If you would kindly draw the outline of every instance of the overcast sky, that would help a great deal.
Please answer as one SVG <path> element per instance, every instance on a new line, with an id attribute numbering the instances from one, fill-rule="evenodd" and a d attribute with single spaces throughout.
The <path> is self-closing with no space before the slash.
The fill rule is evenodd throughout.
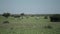
<path id="1" fill-rule="evenodd" d="M 18 13 L 18 14 L 22 13 L 31 14 L 60 14 L 60 0 L 0 0 L 0 13 L 8 12 L 13 14 Z"/>

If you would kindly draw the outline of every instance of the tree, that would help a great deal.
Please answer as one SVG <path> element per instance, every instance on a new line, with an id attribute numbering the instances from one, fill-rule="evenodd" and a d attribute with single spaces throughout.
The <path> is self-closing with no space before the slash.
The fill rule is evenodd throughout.
<path id="1" fill-rule="evenodd" d="M 10 16 L 10 13 L 4 13 L 1 15 L 7 18 Z M 6 18 L 6 21 L 2 22 L 5 24 L 5 23 L 9 23 L 9 22 Z"/>
<path id="2" fill-rule="evenodd" d="M 22 18 L 23 20 L 24 13 L 19 14 L 23 17 Z"/>
<path id="3" fill-rule="evenodd" d="M 50 17 L 50 21 L 53 22 L 60 22 L 60 14 L 55 14 L 51 16 Z"/>
<path id="4" fill-rule="evenodd" d="M 45 16 L 44 19 L 48 19 L 48 16 Z"/>
<path id="5" fill-rule="evenodd" d="M 4 13 L 1 15 L 7 18 L 10 16 L 10 13 Z"/>

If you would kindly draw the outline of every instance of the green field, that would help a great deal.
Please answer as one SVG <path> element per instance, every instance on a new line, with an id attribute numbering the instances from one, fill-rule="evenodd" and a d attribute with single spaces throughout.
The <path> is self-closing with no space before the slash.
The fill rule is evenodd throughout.
<path id="1" fill-rule="evenodd" d="M 23 19 L 19 18 L 9 17 L 8 19 L 4 18 L 6 17 L 0 16 L 0 34 L 60 34 L 60 22 L 50 22 L 50 21 L 49 17 L 48 19 L 44 19 L 44 16 L 39 16 L 39 19 L 36 19 L 37 16 L 32 17 L 30 16 L 24 16 Z M 7 20 L 10 22 L 8 23 L 3 24 L 3 23 L 6 19 Z M 53 28 L 48 29 L 50 28 L 45 28 L 45 26 L 48 26 L 49 25 Z M 29 18 L 26 18 L 27 17 Z"/>

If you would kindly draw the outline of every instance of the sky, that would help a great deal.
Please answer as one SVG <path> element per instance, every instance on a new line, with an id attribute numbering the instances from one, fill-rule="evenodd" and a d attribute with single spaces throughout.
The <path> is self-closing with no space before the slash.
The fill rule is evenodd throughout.
<path id="1" fill-rule="evenodd" d="M 18 14 L 22 13 L 31 14 L 60 14 L 60 0 L 0 0 L 0 14 L 7 12 L 13 14 Z"/>

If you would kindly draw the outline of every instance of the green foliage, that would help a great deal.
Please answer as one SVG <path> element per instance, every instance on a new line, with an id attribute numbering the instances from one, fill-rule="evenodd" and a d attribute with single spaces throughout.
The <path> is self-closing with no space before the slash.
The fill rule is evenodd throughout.
<path id="1" fill-rule="evenodd" d="M 47 26 L 45 26 L 45 28 L 50 29 L 54 28 L 53 27 L 49 25 Z"/>
<path id="2" fill-rule="evenodd" d="M 1 15 L 7 18 L 10 16 L 10 13 L 4 13 Z"/>
<path id="3" fill-rule="evenodd" d="M 23 17 L 22 18 L 23 20 L 24 13 L 19 14 Z"/>
<path id="4" fill-rule="evenodd" d="M 44 19 L 48 19 L 48 16 L 45 16 Z"/>
<path id="5" fill-rule="evenodd" d="M 3 24 L 9 23 L 9 21 L 4 21 Z"/>
<path id="6" fill-rule="evenodd" d="M 24 13 L 19 14 L 22 16 L 24 16 Z"/>
<path id="7" fill-rule="evenodd" d="M 53 17 L 60 18 L 60 14 L 56 14 L 54 15 L 50 16 Z"/>
<path id="8" fill-rule="evenodd" d="M 34 17 L 34 15 L 31 15 L 31 17 Z"/>
<path id="9" fill-rule="evenodd" d="M 53 22 L 60 22 L 60 14 L 55 14 L 51 16 L 50 17 L 50 21 Z"/>
<path id="10" fill-rule="evenodd" d="M 37 20 L 35 19 L 36 17 L 27 16 L 30 18 L 26 19 L 24 16 L 24 19 L 20 20 L 21 19 L 16 19 L 12 17 L 7 18 L 7 19 L 9 22 L 9 24 L 1 24 L 0 22 L 0 34 L 60 34 L 60 22 L 58 23 L 54 23 L 49 21 L 49 19 L 44 19 L 44 16 L 41 16 L 40 19 Z M 5 20 L 4 18 L 3 20 L 4 17 L 0 17 L 1 18 L 3 19 L 1 20 L 0 18 L 1 22 Z M 43 27 L 47 26 L 46 27 L 46 28 Z"/>

